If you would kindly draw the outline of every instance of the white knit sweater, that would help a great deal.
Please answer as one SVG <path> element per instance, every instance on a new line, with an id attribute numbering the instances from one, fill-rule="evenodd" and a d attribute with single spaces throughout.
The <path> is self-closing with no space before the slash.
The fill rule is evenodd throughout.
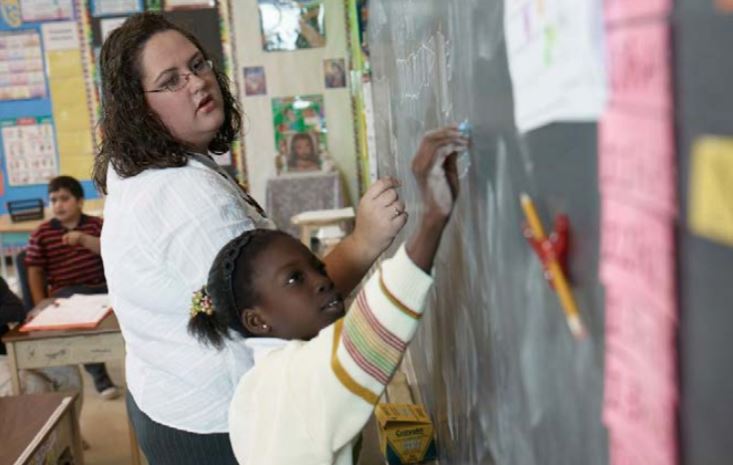
<path id="1" fill-rule="evenodd" d="M 380 270 L 369 279 L 344 318 L 323 329 L 317 337 L 307 342 L 257 338 L 248 339 L 247 343 L 255 352 L 255 367 L 242 377 L 235 392 L 229 411 L 230 440 L 240 465 L 352 465 L 352 446 L 368 419 L 415 332 L 432 279 L 409 259 L 403 245 L 392 259 L 385 261 Z"/>

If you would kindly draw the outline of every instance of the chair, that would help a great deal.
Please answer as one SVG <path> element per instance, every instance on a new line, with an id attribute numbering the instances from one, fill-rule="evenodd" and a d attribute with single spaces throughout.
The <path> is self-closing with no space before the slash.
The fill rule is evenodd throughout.
<path id="1" fill-rule="evenodd" d="M 23 250 L 16 255 L 15 260 L 16 270 L 21 293 L 22 300 L 25 308 L 29 312 L 33 307 L 33 302 L 29 284 L 28 281 L 27 269 L 24 262 L 26 255 L 26 250 Z"/>

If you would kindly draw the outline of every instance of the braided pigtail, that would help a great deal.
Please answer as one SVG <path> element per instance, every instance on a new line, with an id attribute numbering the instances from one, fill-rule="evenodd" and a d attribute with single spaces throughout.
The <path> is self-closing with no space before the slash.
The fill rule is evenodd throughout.
<path id="1" fill-rule="evenodd" d="M 188 325 L 189 334 L 193 336 L 201 343 L 205 345 L 210 345 L 219 350 L 223 347 L 224 338 L 227 337 L 227 324 L 225 316 L 220 312 L 216 312 L 210 296 L 208 294 L 206 287 L 202 288 L 194 292 L 191 300 L 190 319 Z"/>

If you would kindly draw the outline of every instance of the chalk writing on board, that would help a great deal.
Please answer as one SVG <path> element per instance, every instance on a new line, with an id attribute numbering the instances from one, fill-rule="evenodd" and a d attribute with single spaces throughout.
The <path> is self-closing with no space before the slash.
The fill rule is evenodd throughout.
<path id="1" fill-rule="evenodd" d="M 592 2 L 577 0 L 538 1 L 532 0 L 506 0 L 504 12 L 504 21 L 509 67 L 513 85 L 516 124 L 520 131 L 527 131 L 555 121 L 584 121 L 595 120 L 603 110 L 606 94 L 605 70 L 600 40 L 601 19 Z"/>
<path id="2" fill-rule="evenodd" d="M 663 114 L 657 117 L 635 112 L 623 112 L 612 106 L 603 116 L 599 125 L 599 176 L 601 192 L 618 198 L 620 197 L 659 212 L 673 214 L 675 210 L 675 187 L 673 123 L 671 114 Z"/>
<path id="3" fill-rule="evenodd" d="M 430 90 L 435 79 L 436 59 L 434 38 L 430 37 L 427 41 L 423 43 L 415 50 L 410 52 L 404 56 L 396 58 L 397 75 L 399 76 L 398 83 L 400 89 L 399 96 L 399 105 L 403 106 L 409 110 L 408 114 L 418 114 L 419 109 L 425 97 L 424 93 Z"/>
<path id="4" fill-rule="evenodd" d="M 636 25 L 610 29 L 607 34 L 611 89 L 611 100 L 613 104 L 653 110 L 663 110 L 671 108 L 671 88 L 669 70 L 669 60 L 670 50 L 668 25 L 661 23 L 641 23 Z"/>

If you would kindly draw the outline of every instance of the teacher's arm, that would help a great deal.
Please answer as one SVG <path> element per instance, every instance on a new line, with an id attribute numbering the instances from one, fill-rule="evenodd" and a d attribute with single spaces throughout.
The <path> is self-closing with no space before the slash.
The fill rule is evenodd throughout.
<path id="1" fill-rule="evenodd" d="M 397 190 L 399 183 L 396 179 L 387 177 L 377 181 L 369 188 L 360 201 L 357 212 L 354 232 L 342 240 L 324 260 L 329 275 L 340 292 L 345 295 L 350 293 L 359 283 L 380 254 L 389 247 L 395 237 L 404 226 L 407 220 L 404 204 L 400 199 Z"/>

